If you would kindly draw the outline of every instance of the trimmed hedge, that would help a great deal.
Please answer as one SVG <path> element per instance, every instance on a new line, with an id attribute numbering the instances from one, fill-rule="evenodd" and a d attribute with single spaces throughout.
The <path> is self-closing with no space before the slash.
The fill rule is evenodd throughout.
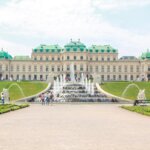
<path id="1" fill-rule="evenodd" d="M 1 103 L 0 108 L 0 114 L 6 113 L 12 111 L 18 110 L 26 107 L 29 107 L 29 104 L 23 104 L 19 105 L 13 104 L 6 104 L 2 105 Z"/>

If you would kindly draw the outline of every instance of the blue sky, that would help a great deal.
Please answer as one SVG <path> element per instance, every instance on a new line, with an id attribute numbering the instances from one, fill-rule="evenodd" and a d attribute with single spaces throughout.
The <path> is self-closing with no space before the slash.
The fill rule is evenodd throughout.
<path id="1" fill-rule="evenodd" d="M 132 55 L 139 56 L 143 52 L 150 48 L 150 22 L 149 18 L 150 10 L 150 0 L 101 0 L 56 0 L 11 0 L 0 0 L 0 47 L 7 51 L 13 55 L 30 55 L 33 48 L 43 43 L 48 44 L 59 44 L 62 46 L 69 42 L 70 39 L 77 40 L 80 38 L 82 42 L 89 46 L 93 44 L 103 45 L 104 44 L 109 44 L 118 49 L 120 54 L 120 56 L 125 55 Z"/>

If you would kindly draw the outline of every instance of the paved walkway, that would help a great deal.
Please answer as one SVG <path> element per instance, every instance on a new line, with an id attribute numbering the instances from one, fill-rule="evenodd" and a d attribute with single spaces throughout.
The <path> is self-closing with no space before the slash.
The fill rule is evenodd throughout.
<path id="1" fill-rule="evenodd" d="M 33 105 L 28 108 L 9 113 L 8 114 L 0 115 L 0 150 L 137 150 L 150 149 L 150 118 L 134 113 L 122 109 L 117 106 L 119 105 L 103 104 L 82 104 L 78 105 L 72 104 L 59 104 L 57 105 L 49 106 Z"/>

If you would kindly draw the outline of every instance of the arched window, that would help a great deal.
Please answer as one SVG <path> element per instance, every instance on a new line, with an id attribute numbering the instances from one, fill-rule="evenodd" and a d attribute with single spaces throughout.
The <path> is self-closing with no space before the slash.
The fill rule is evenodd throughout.
<path id="1" fill-rule="evenodd" d="M 121 80 L 121 75 L 119 75 L 119 80 Z"/>
<path id="2" fill-rule="evenodd" d="M 22 78 L 24 80 L 26 80 L 25 75 L 23 75 Z"/>
<path id="3" fill-rule="evenodd" d="M 8 75 L 6 73 L 6 80 L 8 80 Z"/>
<path id="4" fill-rule="evenodd" d="M 113 79 L 115 82 L 116 78 L 116 75 L 113 75 Z"/>
<path id="5" fill-rule="evenodd" d="M 130 80 L 133 80 L 133 75 L 131 75 L 130 78 Z"/>
<path id="6" fill-rule="evenodd" d="M 17 73 L 16 79 L 19 80 L 19 75 Z"/>
<path id="7" fill-rule="evenodd" d="M 30 76 L 29 74 L 28 79 L 31 80 L 31 75 Z"/>
<path id="8" fill-rule="evenodd" d="M 109 82 L 110 78 L 110 75 L 107 75 L 107 79 Z"/>
<path id="9" fill-rule="evenodd" d="M 80 56 L 80 60 L 83 60 L 83 56 Z"/>
<path id="10" fill-rule="evenodd" d="M 125 75 L 125 79 L 127 82 L 127 75 Z"/>

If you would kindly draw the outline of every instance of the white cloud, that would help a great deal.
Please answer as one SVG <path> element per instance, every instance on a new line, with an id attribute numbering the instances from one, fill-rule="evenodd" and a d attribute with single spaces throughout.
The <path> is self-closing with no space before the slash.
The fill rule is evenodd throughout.
<path id="1" fill-rule="evenodd" d="M 136 6 L 140 7 L 150 4 L 150 0 L 143 0 L 145 1 L 141 0 L 93 0 L 92 3 L 95 7 L 102 9 L 115 9 L 119 10 L 124 9 L 128 9 L 130 7 L 136 7 L 134 6 L 138 7 Z"/>
<path id="2" fill-rule="evenodd" d="M 113 26 L 105 20 L 103 18 L 102 14 L 97 14 L 94 9 L 93 4 L 99 6 L 99 3 L 103 7 L 113 8 L 122 5 L 131 5 L 136 4 L 137 1 L 141 3 L 139 0 L 134 0 L 125 3 L 120 0 L 113 0 L 108 3 L 103 0 L 60 0 L 26 0 L 22 0 L 20 1 L 16 0 L 12 0 L 4 7 L 0 8 L 0 25 L 1 27 L 0 32 L 3 30 L 11 35 L 23 37 L 24 36 L 29 37 L 29 41 L 32 37 L 34 39 L 35 37 L 40 39 L 45 36 L 47 39 L 58 38 L 63 40 L 72 38 L 75 39 L 81 38 L 88 43 L 97 43 L 102 44 L 100 42 L 104 43 L 108 41 L 113 45 L 119 48 L 122 53 L 128 55 L 126 49 L 130 51 L 130 54 L 136 54 L 137 50 L 141 50 L 146 49 L 149 45 L 150 35 L 140 35 L 133 33 L 121 28 Z M 24 54 L 22 53 L 29 54 L 31 53 L 31 46 L 27 46 L 23 43 L 20 44 L 11 42 L 3 42 L 6 48 L 13 49 L 13 53 Z M 0 46 L 2 45 L 2 41 L 0 41 Z M 19 49 L 23 49 L 24 51 L 19 51 Z M 147 3 L 150 1 L 145 0 Z M 28 49 L 25 51 L 25 47 Z"/>

